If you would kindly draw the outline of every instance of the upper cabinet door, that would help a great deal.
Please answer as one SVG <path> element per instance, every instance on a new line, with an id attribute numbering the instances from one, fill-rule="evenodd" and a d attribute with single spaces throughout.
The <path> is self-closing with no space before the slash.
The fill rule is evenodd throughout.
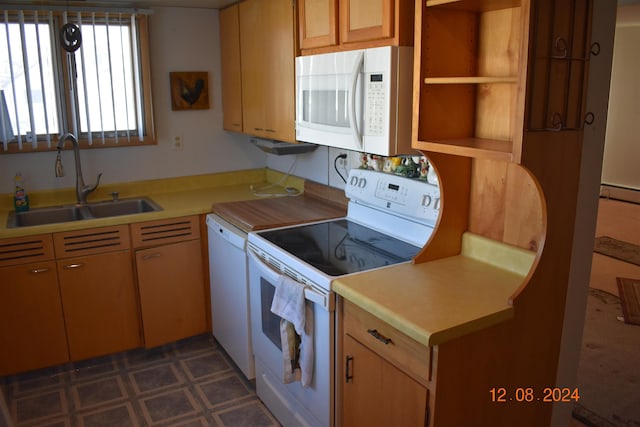
<path id="1" fill-rule="evenodd" d="M 223 129 L 231 131 L 242 132 L 242 90 L 240 56 L 240 47 L 239 6 L 236 4 L 227 8 L 221 10 L 219 14 L 220 26 L 221 54 L 221 78 L 224 83 L 222 87 Z"/>
<path id="2" fill-rule="evenodd" d="M 341 43 L 352 43 L 393 37 L 394 33 L 394 0 L 340 0 L 340 37 Z"/>
<path id="3" fill-rule="evenodd" d="M 387 46 L 414 46 L 414 22 L 415 4 L 414 0 L 298 0 L 298 38 L 300 46 L 300 55 L 306 55 Z"/>
<path id="4" fill-rule="evenodd" d="M 260 137 L 288 142 L 295 142 L 295 128 L 294 21 L 293 6 L 290 0 L 248 0 L 240 3 L 240 36 L 243 121 L 244 132 Z"/>
<path id="5" fill-rule="evenodd" d="M 337 35 L 338 19 L 338 0 L 298 0 L 299 39 L 301 49 L 308 49 L 321 47 L 334 46 L 338 43 Z"/>

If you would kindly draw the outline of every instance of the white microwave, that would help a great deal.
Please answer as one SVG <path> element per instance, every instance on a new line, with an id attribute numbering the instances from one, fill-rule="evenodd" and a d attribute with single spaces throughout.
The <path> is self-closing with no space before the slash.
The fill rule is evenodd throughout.
<path id="1" fill-rule="evenodd" d="M 375 48 L 296 57 L 296 140 L 386 156 L 398 154 L 411 154 L 412 86 L 413 48 L 389 46 Z"/>

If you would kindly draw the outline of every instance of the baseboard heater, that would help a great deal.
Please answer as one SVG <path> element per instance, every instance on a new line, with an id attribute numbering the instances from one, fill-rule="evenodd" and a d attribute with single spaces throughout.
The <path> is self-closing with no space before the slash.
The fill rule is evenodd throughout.
<path id="1" fill-rule="evenodd" d="M 607 198 L 619 200 L 633 203 L 640 204 L 640 189 L 635 189 L 631 188 L 605 184 L 601 184 L 600 189 L 600 198 Z"/>

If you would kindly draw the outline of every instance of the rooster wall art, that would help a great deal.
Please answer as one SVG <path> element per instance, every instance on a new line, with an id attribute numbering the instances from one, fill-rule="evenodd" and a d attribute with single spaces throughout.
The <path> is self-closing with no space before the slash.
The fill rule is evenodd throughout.
<path id="1" fill-rule="evenodd" d="M 171 72 L 170 74 L 172 105 L 172 110 L 209 109 L 208 80 L 208 72 Z"/>

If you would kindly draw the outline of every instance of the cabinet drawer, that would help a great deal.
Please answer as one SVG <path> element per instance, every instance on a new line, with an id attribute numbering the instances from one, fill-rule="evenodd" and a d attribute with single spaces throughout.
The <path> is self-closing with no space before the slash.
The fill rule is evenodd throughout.
<path id="1" fill-rule="evenodd" d="M 12 238 L 0 240 L 0 267 L 52 260 L 54 257 L 54 252 L 52 239 L 50 234 Z"/>
<path id="2" fill-rule="evenodd" d="M 417 342 L 378 318 L 343 299 L 343 323 L 344 333 L 352 337 L 378 354 L 422 384 L 427 386 L 429 381 L 430 349 Z"/>
<path id="3" fill-rule="evenodd" d="M 89 255 L 125 250 L 130 247 L 129 232 L 127 225 L 114 226 L 95 228 L 56 233 L 53 236 L 55 251 L 57 259 Z"/>
<path id="4" fill-rule="evenodd" d="M 200 238 L 200 226 L 198 216 L 189 216 L 148 222 L 131 224 L 132 242 L 134 248 L 148 247 L 180 242 Z"/>

